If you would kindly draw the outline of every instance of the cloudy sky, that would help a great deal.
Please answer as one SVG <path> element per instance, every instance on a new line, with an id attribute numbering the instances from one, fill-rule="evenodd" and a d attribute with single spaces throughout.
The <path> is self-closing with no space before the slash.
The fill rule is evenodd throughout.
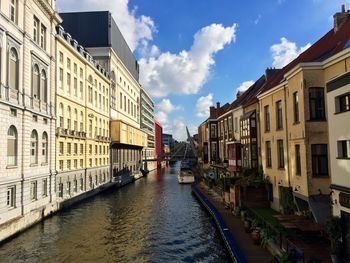
<path id="1" fill-rule="evenodd" d="M 232 102 L 238 90 L 245 90 L 262 75 L 267 67 L 282 67 L 332 28 L 332 16 L 344 2 L 350 8 L 350 0 L 248 0 L 244 1 L 234 0 L 148 0 L 56 0 L 58 11 L 75 11 L 110 10 L 130 47 L 139 61 L 141 68 L 140 82 L 148 90 L 156 104 L 156 119 L 163 124 L 164 132 L 171 133 L 179 140 L 187 138 L 185 129 L 187 125 L 192 133 L 196 132 L 198 125 L 207 118 L 209 107 L 219 101 L 223 103 Z"/>

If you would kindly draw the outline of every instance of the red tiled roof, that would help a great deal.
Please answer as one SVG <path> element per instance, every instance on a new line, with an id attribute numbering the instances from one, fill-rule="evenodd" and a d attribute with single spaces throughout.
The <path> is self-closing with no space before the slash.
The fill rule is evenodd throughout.
<path id="1" fill-rule="evenodd" d="M 336 54 L 346 48 L 349 43 L 348 42 L 350 38 L 350 19 L 348 18 L 346 22 L 335 32 L 333 28 L 315 43 L 296 58 L 280 70 L 265 86 L 262 91 L 262 93 L 274 87 L 283 81 L 284 75 L 293 68 L 300 63 L 307 62 L 315 62 L 322 61 Z"/>

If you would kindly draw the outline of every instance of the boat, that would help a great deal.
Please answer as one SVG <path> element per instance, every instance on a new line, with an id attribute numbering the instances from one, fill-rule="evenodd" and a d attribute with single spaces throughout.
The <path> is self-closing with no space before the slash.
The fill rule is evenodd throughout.
<path id="1" fill-rule="evenodd" d="M 180 171 L 178 177 L 178 182 L 181 184 L 189 184 L 194 182 L 195 180 L 194 174 L 192 170 L 191 165 L 188 163 L 182 162 L 181 164 Z"/>

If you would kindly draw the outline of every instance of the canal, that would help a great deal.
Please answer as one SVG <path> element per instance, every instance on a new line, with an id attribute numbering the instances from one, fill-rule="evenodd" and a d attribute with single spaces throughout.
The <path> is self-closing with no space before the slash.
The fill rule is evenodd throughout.
<path id="1" fill-rule="evenodd" d="M 177 181 L 179 163 L 172 167 L 167 168 L 160 172 L 151 172 L 148 176 L 120 189 L 113 189 L 78 204 L 36 225 L 4 245 L 0 246 L 0 262 L 104 262 L 157 262 L 161 263 L 176 262 L 230 262 L 228 255 L 212 220 L 209 215 L 199 204 L 191 192 L 190 185 L 179 185 Z"/>

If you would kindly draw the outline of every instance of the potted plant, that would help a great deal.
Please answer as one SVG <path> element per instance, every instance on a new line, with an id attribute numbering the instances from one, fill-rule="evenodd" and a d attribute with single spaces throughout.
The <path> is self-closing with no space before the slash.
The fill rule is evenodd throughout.
<path id="1" fill-rule="evenodd" d="M 327 220 L 326 225 L 326 229 L 331 245 L 331 254 L 332 262 L 337 263 L 335 262 L 339 262 L 340 246 L 340 240 L 342 236 L 341 219 L 340 217 L 336 217 L 332 216 Z"/>
<path id="2" fill-rule="evenodd" d="M 251 223 L 251 219 L 250 221 L 247 217 L 244 221 L 244 229 L 246 233 L 250 233 Z"/>
<path id="3" fill-rule="evenodd" d="M 233 212 L 235 216 L 239 217 L 240 216 L 241 208 L 240 206 L 236 206 Z"/>
<path id="4" fill-rule="evenodd" d="M 251 225 L 251 230 L 252 230 L 251 234 L 253 242 L 255 245 L 259 245 L 260 243 L 260 227 L 258 227 L 258 221 L 255 219 L 254 219 Z"/>
<path id="5" fill-rule="evenodd" d="M 269 233 L 268 229 L 264 228 L 260 231 L 260 243 L 261 247 L 266 248 L 271 238 L 270 231 Z"/>

